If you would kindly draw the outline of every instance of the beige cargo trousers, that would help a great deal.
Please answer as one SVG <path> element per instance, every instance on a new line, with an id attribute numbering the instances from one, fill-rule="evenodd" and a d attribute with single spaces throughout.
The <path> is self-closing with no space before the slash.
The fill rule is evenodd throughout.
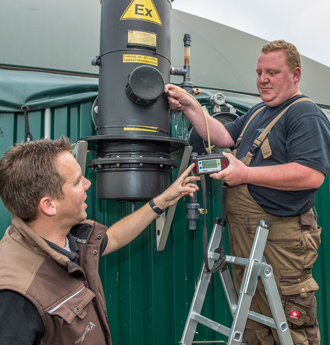
<path id="1" fill-rule="evenodd" d="M 248 192 L 247 185 L 242 185 L 235 187 L 229 187 L 226 206 L 229 229 L 230 253 L 234 256 L 248 258 L 250 253 L 259 219 L 265 219 L 272 223 L 265 248 L 264 255 L 266 262 L 271 265 L 290 330 L 295 345 L 320 345 L 320 334 L 316 317 L 316 299 L 314 295 L 318 287 L 312 276 L 312 267 L 317 257 L 317 251 L 320 244 L 320 238 L 321 228 L 317 226 L 316 220 L 312 210 L 297 217 L 278 217 L 265 213 Z M 265 326 L 254 321 L 248 319 L 245 332 L 249 345 L 265 345 L 280 344 L 276 330 Z M 251 310 L 272 317 L 263 284 L 259 280 L 254 299 L 252 299 Z M 232 265 L 233 280 L 237 291 L 239 290 L 243 275 L 244 267 L 237 265 Z"/>

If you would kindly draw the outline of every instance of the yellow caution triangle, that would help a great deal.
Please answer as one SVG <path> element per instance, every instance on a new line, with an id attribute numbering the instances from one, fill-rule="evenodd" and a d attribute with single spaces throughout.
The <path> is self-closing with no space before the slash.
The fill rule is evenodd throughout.
<path id="1" fill-rule="evenodd" d="M 121 17 L 120 20 L 140 20 L 145 21 L 152 22 L 161 26 L 162 26 L 162 22 L 158 12 L 154 4 L 153 0 L 132 0 L 131 2 Z"/>

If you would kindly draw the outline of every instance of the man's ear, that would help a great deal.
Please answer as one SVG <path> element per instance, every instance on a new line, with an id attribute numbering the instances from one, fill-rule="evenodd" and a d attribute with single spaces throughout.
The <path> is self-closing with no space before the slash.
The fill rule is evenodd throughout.
<path id="1" fill-rule="evenodd" d="M 298 67 L 296 67 L 293 74 L 294 74 L 294 82 L 299 82 L 301 75 L 301 69 Z"/>
<path id="2" fill-rule="evenodd" d="M 39 205 L 41 212 L 48 216 L 52 216 L 56 215 L 56 204 L 54 199 L 50 197 L 46 196 L 47 197 L 44 197 L 40 200 Z"/>

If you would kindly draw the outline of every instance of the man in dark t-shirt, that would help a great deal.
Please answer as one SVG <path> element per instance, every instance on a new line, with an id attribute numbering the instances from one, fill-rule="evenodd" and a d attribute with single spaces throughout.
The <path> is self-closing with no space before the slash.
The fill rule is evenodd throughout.
<path id="1" fill-rule="evenodd" d="M 312 276 L 312 267 L 317 257 L 321 229 L 317 225 L 313 211 L 314 197 L 330 168 L 330 125 L 328 119 L 318 106 L 300 93 L 299 86 L 301 71 L 300 55 L 295 46 L 287 42 L 281 40 L 268 43 L 263 47 L 257 63 L 257 87 L 263 103 L 257 105 L 233 122 L 223 125 L 208 114 L 203 114 L 198 104 L 178 87 L 170 84 L 165 86 L 165 92 L 169 93 L 168 101 L 171 108 L 183 111 L 199 134 L 207 141 L 208 137 L 206 119 L 212 144 L 218 147 L 233 147 L 233 154 L 223 153 L 229 160 L 229 166 L 220 172 L 209 176 L 224 181 L 229 185 L 226 205 L 231 255 L 248 257 L 252 246 L 258 219 L 268 219 L 272 225 L 268 236 L 264 254 L 267 262 L 271 264 L 293 340 L 294 344 L 320 344 L 320 335 L 316 318 L 316 302 L 314 294 L 318 287 Z M 279 339 L 275 330 L 248 319 L 246 326 L 245 335 L 250 345 L 266 345 L 279 343 Z M 259 283 L 250 309 L 271 317 L 264 289 Z M 239 289 L 243 274 L 242 268 L 232 264 L 233 277 L 236 289 Z"/>

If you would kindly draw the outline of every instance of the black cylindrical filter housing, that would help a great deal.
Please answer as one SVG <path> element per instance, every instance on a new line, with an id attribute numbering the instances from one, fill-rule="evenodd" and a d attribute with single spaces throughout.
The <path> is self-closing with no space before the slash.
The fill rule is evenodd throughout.
<path id="1" fill-rule="evenodd" d="M 170 0 L 101 0 L 101 34 L 99 64 L 99 82 L 98 111 L 94 113 L 94 123 L 97 129 L 97 136 L 84 138 L 93 144 L 97 151 L 96 159 L 88 162 L 89 166 L 96 169 L 97 189 L 97 198 L 129 201 L 148 200 L 159 194 L 169 186 L 171 171 L 179 164 L 170 158 L 170 152 L 186 144 L 186 141 L 170 137 L 170 116 L 168 103 L 163 94 L 164 85 L 170 81 L 170 71 L 171 39 L 170 26 L 171 4 Z"/>
<path id="2" fill-rule="evenodd" d="M 134 74 L 138 74 L 137 68 L 143 65 L 145 75 L 150 68 L 155 78 L 157 70 L 159 76 L 163 78 L 161 82 L 157 79 L 150 79 L 151 87 L 159 90 L 163 83 L 168 83 L 170 76 L 170 61 L 171 49 L 170 24 L 171 4 L 168 0 L 140 1 L 120 0 L 102 0 L 101 23 L 99 90 L 99 115 L 97 119 L 98 135 L 118 133 L 118 129 L 132 125 L 151 127 L 157 127 L 165 134 L 169 136 L 170 122 L 167 100 L 163 97 L 163 87 L 158 93 L 158 101 L 146 106 L 138 106 L 127 97 L 126 88 L 130 78 L 134 77 Z M 140 89 L 148 91 L 147 85 L 143 84 L 143 76 L 140 75 Z M 140 131 L 141 136 L 147 132 Z"/>

